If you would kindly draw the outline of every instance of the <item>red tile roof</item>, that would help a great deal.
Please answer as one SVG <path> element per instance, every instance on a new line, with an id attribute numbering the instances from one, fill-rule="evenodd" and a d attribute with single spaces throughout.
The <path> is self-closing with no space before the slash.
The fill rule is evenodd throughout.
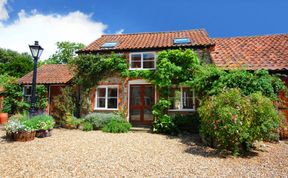
<path id="1" fill-rule="evenodd" d="M 168 48 L 182 46 L 201 46 L 212 45 L 213 41 L 209 38 L 207 32 L 203 29 L 199 29 L 195 30 L 176 31 L 172 32 L 157 32 L 145 33 L 125 34 L 103 35 L 98 39 L 93 42 L 81 51 L 79 52 L 90 52 L 120 50 L 132 50 L 147 49 L 164 48 Z M 191 40 L 191 44 L 173 45 L 173 38 L 185 38 L 185 37 Z M 100 47 L 107 42 L 117 42 L 117 44 L 114 48 L 106 49 Z"/>
<path id="2" fill-rule="evenodd" d="M 73 77 L 73 75 L 71 71 L 68 66 L 69 65 L 61 64 L 47 64 L 42 66 L 37 69 L 37 84 L 64 84 L 70 81 Z M 19 83 L 22 84 L 31 84 L 32 82 L 33 71 L 30 72 L 18 80 Z"/>
<path id="3" fill-rule="evenodd" d="M 216 66 L 221 67 L 226 69 L 230 69 L 241 68 L 251 70 L 263 69 L 274 70 L 288 70 L 288 34 L 280 34 L 278 35 L 257 36 L 253 37 L 244 37 L 222 38 L 218 38 L 214 39 L 215 44 L 215 49 L 211 53 L 212 60 Z"/>

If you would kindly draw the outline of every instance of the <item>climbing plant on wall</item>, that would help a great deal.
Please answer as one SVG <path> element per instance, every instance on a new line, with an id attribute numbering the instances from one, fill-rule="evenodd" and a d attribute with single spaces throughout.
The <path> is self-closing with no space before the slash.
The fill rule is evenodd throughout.
<path id="1" fill-rule="evenodd" d="M 189 86 L 195 90 L 200 100 L 205 101 L 211 96 L 217 95 L 229 89 L 237 88 L 244 97 L 257 92 L 261 92 L 263 96 L 267 97 L 272 100 L 277 100 L 279 91 L 285 89 L 285 86 L 280 79 L 269 74 L 268 71 L 262 70 L 256 71 L 238 70 L 226 71 L 218 68 L 212 65 L 201 64 L 197 55 L 193 50 L 188 49 L 184 50 L 179 49 L 175 50 L 165 50 L 158 53 L 157 56 L 156 70 L 129 70 L 127 59 L 114 54 L 106 56 L 96 55 L 80 55 L 74 60 L 72 66 L 75 70 L 76 76 L 76 82 L 81 85 L 86 89 L 93 87 L 106 76 L 110 76 L 115 72 L 120 73 L 122 78 L 143 78 L 153 83 L 160 92 L 160 100 L 155 105 L 153 109 L 153 114 L 155 115 L 156 119 L 154 126 L 156 132 L 163 132 L 167 133 L 171 131 L 175 131 L 175 126 L 172 122 L 172 118 L 167 113 L 171 103 L 168 99 L 168 92 L 169 87 L 183 85 Z"/>

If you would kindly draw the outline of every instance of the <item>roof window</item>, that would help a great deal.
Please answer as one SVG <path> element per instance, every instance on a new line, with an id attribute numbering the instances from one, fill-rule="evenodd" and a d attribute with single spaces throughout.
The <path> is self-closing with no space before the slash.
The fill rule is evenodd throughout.
<path id="1" fill-rule="evenodd" d="M 107 42 L 105 43 L 100 47 L 105 48 L 114 48 L 117 44 L 117 42 Z"/>
<path id="2" fill-rule="evenodd" d="M 174 38 L 173 43 L 174 41 L 174 45 L 181 44 L 187 44 L 191 43 L 190 39 L 188 38 Z"/>

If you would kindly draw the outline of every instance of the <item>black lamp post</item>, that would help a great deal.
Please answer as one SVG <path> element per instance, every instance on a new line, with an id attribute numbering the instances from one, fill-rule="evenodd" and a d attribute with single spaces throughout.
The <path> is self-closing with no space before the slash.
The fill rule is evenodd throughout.
<path id="1" fill-rule="evenodd" d="M 40 57 L 44 49 L 39 45 L 38 41 L 35 41 L 34 45 L 29 45 L 30 50 L 33 58 L 34 60 L 33 76 L 32 83 L 31 100 L 30 112 L 30 116 L 34 116 L 36 111 L 35 110 L 36 97 L 35 93 L 36 89 L 36 85 L 37 69 L 37 64 L 38 60 Z"/>

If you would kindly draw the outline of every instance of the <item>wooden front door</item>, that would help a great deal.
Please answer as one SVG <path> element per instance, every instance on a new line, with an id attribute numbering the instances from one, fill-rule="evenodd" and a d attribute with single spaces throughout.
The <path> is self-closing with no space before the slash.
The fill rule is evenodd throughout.
<path id="1" fill-rule="evenodd" d="M 151 125 L 153 121 L 152 108 L 154 104 L 155 94 L 154 90 L 154 86 L 149 84 L 137 84 L 133 85 L 130 85 L 130 99 L 129 118 L 130 122 L 134 125 Z"/>

